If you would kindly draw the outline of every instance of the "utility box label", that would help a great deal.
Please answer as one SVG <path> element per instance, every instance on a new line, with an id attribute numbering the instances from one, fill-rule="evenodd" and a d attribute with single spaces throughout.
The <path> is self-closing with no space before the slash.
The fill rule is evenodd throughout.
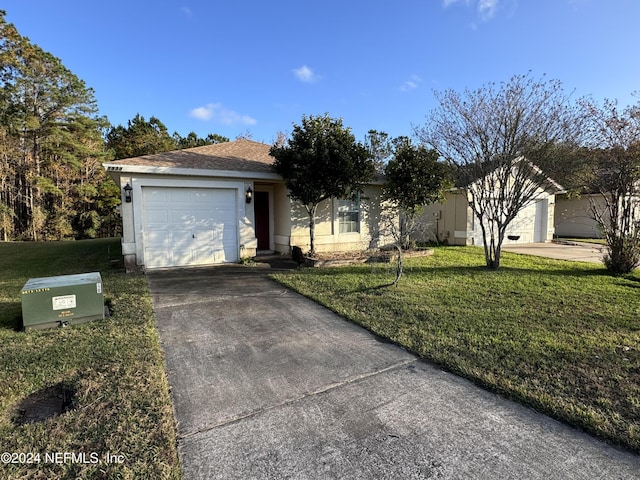
<path id="1" fill-rule="evenodd" d="M 52 302 L 53 310 L 61 310 L 73 308 L 76 308 L 76 295 L 66 295 L 62 296 L 52 297 Z"/>

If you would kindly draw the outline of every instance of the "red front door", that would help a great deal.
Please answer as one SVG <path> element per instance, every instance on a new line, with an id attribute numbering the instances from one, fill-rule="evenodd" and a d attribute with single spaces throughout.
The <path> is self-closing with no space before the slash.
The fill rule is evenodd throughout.
<path id="1" fill-rule="evenodd" d="M 269 209 L 269 196 L 268 192 L 256 191 L 254 194 L 254 205 L 257 245 L 257 250 L 270 250 Z"/>

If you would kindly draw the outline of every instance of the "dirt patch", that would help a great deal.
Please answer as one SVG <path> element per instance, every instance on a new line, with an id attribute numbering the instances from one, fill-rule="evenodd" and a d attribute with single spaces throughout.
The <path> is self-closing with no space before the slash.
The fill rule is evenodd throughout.
<path id="1" fill-rule="evenodd" d="M 380 250 L 371 252 L 360 252 L 317 253 L 314 258 L 305 257 L 305 265 L 313 267 L 325 267 L 332 266 L 349 265 L 361 263 L 388 263 L 398 258 L 396 250 Z M 429 256 L 434 254 L 434 249 L 422 249 L 418 250 L 411 250 L 403 252 L 403 259 L 415 257 Z"/>
<path id="2" fill-rule="evenodd" d="M 15 407 L 15 412 L 12 421 L 15 425 L 40 422 L 59 415 L 71 409 L 75 392 L 71 387 L 62 383 L 57 384 L 37 391 L 20 401 Z"/>

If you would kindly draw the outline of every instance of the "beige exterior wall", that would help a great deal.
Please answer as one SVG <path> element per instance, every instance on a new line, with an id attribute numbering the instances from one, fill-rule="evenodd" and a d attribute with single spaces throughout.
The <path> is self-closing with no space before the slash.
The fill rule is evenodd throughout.
<path id="1" fill-rule="evenodd" d="M 288 196 L 288 192 L 284 184 L 275 184 L 273 187 L 274 225 L 273 236 L 274 247 L 275 251 L 284 254 L 290 254 L 291 215 L 291 202 Z"/>
<path id="2" fill-rule="evenodd" d="M 367 186 L 361 198 L 359 232 L 345 233 L 339 233 L 338 208 L 338 202 L 335 198 L 326 200 L 319 205 L 315 219 L 315 246 L 317 252 L 331 252 L 364 250 L 374 248 L 389 243 L 389 239 L 380 235 L 380 204 L 381 186 Z M 309 217 L 305 209 L 302 205 L 294 203 L 291 208 L 291 232 L 290 245 L 299 247 L 304 251 L 308 251 L 310 247 L 309 226 Z"/>
<path id="3" fill-rule="evenodd" d="M 471 245 L 473 227 L 471 210 L 468 205 L 465 191 L 456 190 L 448 192 L 445 196 L 445 201 L 425 206 L 422 217 L 422 221 L 427 228 L 428 235 L 424 235 L 419 238 L 420 241 L 433 241 L 437 232 L 437 240 L 451 245 Z"/>
<path id="4" fill-rule="evenodd" d="M 133 210 L 133 201 L 127 204 L 125 201 L 123 187 L 128 184 L 131 185 L 132 180 L 130 176 L 123 176 L 118 179 L 121 192 L 121 202 L 120 211 L 122 222 L 122 233 L 121 244 L 124 264 L 127 271 L 132 271 L 137 269 L 136 247 L 135 228 Z"/>

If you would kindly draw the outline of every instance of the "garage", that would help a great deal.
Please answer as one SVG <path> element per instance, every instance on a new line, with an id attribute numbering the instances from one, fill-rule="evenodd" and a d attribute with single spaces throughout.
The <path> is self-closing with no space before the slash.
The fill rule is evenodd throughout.
<path id="1" fill-rule="evenodd" d="M 142 222 L 143 230 L 144 262 L 147 268 L 203 265 L 238 261 L 238 227 L 236 209 L 237 190 L 229 188 L 194 188 L 146 186 L 142 188 Z"/>
<path id="2" fill-rule="evenodd" d="M 549 238 L 549 197 L 532 201 L 520 211 L 509 225 L 507 229 L 504 244 L 510 244 L 545 243 Z M 479 246 L 483 245 L 483 237 L 478 219 L 474 217 L 474 244 Z"/>

